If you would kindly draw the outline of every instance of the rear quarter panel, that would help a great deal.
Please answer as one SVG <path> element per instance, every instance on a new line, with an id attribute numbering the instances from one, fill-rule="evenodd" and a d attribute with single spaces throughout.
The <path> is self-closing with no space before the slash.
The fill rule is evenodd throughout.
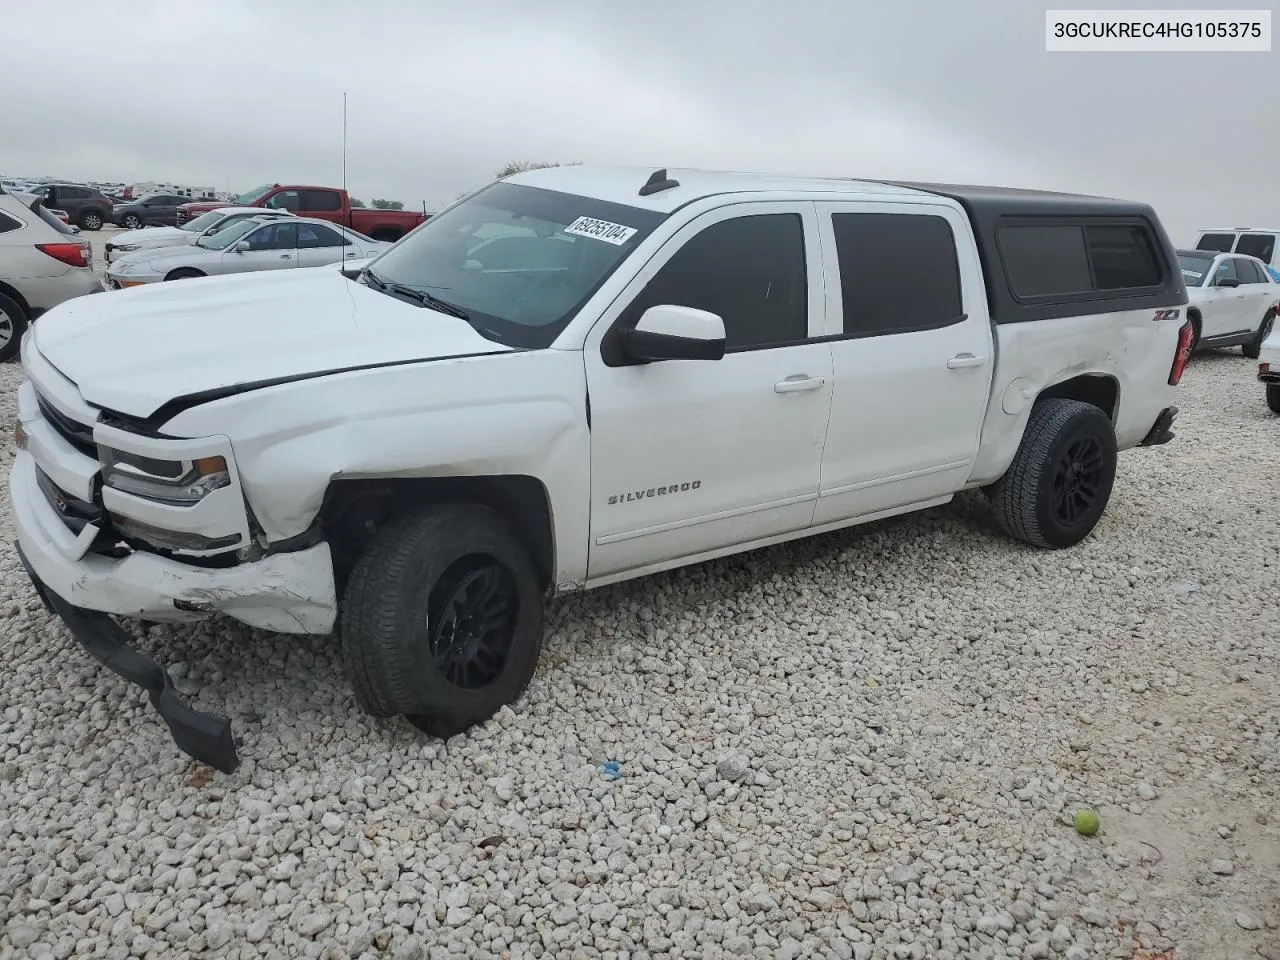
<path id="1" fill-rule="evenodd" d="M 1155 320 L 1158 311 L 1145 309 L 1065 318 L 995 325 L 997 361 L 981 444 L 969 485 L 982 485 L 996 480 L 1006 471 L 1023 436 L 1035 399 L 1047 388 L 1083 374 L 1112 377 L 1119 391 L 1113 422 L 1120 450 L 1140 444 L 1163 409 L 1176 403 L 1177 388 L 1168 384 L 1185 310 L 1177 310 L 1177 317 Z"/>

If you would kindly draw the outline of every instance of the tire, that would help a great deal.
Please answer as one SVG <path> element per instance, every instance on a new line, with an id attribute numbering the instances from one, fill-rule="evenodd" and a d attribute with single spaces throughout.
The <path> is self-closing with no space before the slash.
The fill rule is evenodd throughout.
<path id="1" fill-rule="evenodd" d="M 1020 445 L 1006 474 L 988 488 L 996 524 L 1009 536 L 1040 548 L 1062 549 L 1079 543 L 1090 534 L 1106 507 L 1113 486 L 1117 461 L 1116 440 L 1110 418 L 1098 407 L 1076 400 L 1054 398 L 1038 403 L 1033 410 Z M 1055 492 L 1060 483 L 1065 485 L 1066 494 Z"/>
<path id="2" fill-rule="evenodd" d="M 80 215 L 77 222 L 81 229 L 92 231 L 97 231 L 101 229 L 103 225 L 103 215 L 95 210 L 85 210 Z"/>
<path id="3" fill-rule="evenodd" d="M 179 268 L 171 272 L 165 276 L 164 280 L 168 281 L 197 278 L 207 276 L 203 272 L 193 268 Z"/>
<path id="4" fill-rule="evenodd" d="M 356 562 L 345 588 L 339 626 L 345 667 L 362 710 L 378 717 L 401 715 L 427 733 L 446 738 L 459 734 L 518 698 L 534 675 L 542 643 L 543 589 L 529 552 L 501 515 L 487 507 L 469 504 L 445 504 L 428 507 L 397 519 L 379 531 Z M 466 619 L 486 612 L 493 630 L 466 634 Z M 488 664 L 475 651 L 483 642 L 493 658 Z M 452 605 L 469 598 L 474 606 L 469 613 Z M 453 649 L 460 639 L 468 646 L 464 652 Z"/>
<path id="5" fill-rule="evenodd" d="M 1280 384 L 1266 384 L 1266 400 L 1268 408 L 1274 413 L 1280 414 Z"/>
<path id="6" fill-rule="evenodd" d="M 122 220 L 122 225 L 125 229 L 132 230 L 140 229 L 142 226 L 142 220 L 135 214 L 127 214 Z"/>
<path id="7" fill-rule="evenodd" d="M 21 304 L 0 292 L 0 362 L 7 362 L 15 358 L 19 353 L 22 337 L 28 326 L 29 321 L 26 311 Z"/>
<path id="8" fill-rule="evenodd" d="M 1259 359 L 1263 342 L 1267 339 L 1273 328 L 1275 317 L 1274 311 L 1268 311 L 1254 339 L 1242 346 L 1242 352 L 1245 357 L 1254 360 Z"/>

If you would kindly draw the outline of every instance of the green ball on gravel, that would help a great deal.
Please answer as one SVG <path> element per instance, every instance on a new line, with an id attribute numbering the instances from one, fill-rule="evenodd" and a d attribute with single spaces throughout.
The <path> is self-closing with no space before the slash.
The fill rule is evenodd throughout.
<path id="1" fill-rule="evenodd" d="M 1074 816 L 1074 825 L 1077 832 L 1084 836 L 1094 836 L 1100 828 L 1100 819 L 1097 813 L 1088 809 L 1077 810 Z"/>

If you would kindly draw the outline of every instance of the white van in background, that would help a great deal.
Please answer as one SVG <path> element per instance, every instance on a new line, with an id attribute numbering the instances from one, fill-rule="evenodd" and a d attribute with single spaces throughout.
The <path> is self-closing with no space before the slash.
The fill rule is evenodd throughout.
<path id="1" fill-rule="evenodd" d="M 1197 250 L 1242 254 L 1258 258 L 1266 264 L 1273 280 L 1280 283 L 1280 228 L 1233 227 L 1201 230 L 1196 243 Z"/>

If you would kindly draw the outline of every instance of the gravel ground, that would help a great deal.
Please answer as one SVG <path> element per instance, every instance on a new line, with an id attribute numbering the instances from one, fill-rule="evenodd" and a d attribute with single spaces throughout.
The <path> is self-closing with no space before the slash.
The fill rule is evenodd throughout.
<path id="1" fill-rule="evenodd" d="M 1091 540 L 1062 554 L 1028 550 L 997 537 L 978 496 L 930 512 L 574 597 L 554 606 L 545 660 L 524 700 L 469 736 L 444 743 L 357 712 L 331 639 L 263 635 L 222 620 L 192 629 L 153 628 L 143 642 L 172 666 L 198 705 L 232 714 L 243 742 L 241 771 L 227 778 L 183 760 L 140 693 L 91 662 L 39 605 L 8 545 L 0 549 L 0 653 L 6 661 L 0 719 L 0 957 L 535 957 L 1144 958 L 1280 958 L 1280 622 L 1262 605 L 1276 590 L 1277 418 L 1267 413 L 1249 362 L 1228 351 L 1198 358 L 1183 382 L 1177 440 L 1164 448 L 1123 454 L 1113 504 Z M 1077 836 L 1069 820 L 1080 805 L 1101 812 L 1099 835 Z M 0 411 L 11 420 L 18 369 L 0 367 Z M 12 541 L 6 490 L 0 541 Z M 602 760 L 619 761 L 620 779 L 601 776 Z"/>

